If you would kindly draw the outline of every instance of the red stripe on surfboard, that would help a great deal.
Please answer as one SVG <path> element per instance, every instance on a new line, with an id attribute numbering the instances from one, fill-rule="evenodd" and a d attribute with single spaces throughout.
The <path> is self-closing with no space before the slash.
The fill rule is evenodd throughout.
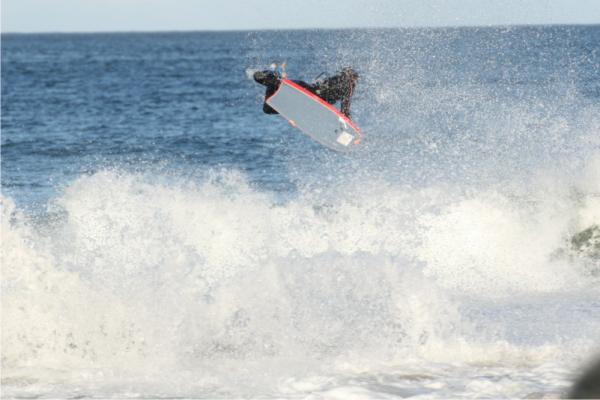
<path id="1" fill-rule="evenodd" d="M 328 103 L 321 98 L 299 85 L 288 79 L 282 79 L 281 82 L 282 84 L 286 84 L 303 93 L 314 100 L 320 103 L 332 111 L 341 118 L 349 125 L 356 130 L 358 134 L 362 137 L 362 133 L 359 127 L 351 120 L 344 114 L 332 105 Z M 281 84 L 277 91 L 270 97 L 274 97 L 277 93 L 281 87 Z M 360 142 L 360 137 L 357 141 Z"/>

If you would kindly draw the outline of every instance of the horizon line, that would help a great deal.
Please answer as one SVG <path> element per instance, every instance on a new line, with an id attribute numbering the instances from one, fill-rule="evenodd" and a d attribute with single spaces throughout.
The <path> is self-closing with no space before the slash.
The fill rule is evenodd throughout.
<path id="1" fill-rule="evenodd" d="M 432 26 L 422 25 L 400 26 L 395 27 L 391 26 L 334 27 L 332 28 L 314 27 L 292 28 L 268 28 L 246 29 L 169 29 L 147 30 L 143 29 L 137 30 L 119 30 L 79 31 L 75 30 L 71 31 L 4 31 L 0 32 L 1 35 L 62 35 L 77 34 L 81 35 L 90 34 L 142 34 L 165 33 L 242 33 L 255 32 L 300 31 L 329 31 L 352 30 L 399 30 L 422 29 L 449 29 L 482 28 L 486 29 L 493 28 L 509 28 L 532 27 L 548 27 L 552 26 L 563 27 L 573 26 L 582 27 L 586 27 L 600 26 L 600 22 L 594 23 L 560 23 L 502 24 L 474 25 L 438 25 Z"/>

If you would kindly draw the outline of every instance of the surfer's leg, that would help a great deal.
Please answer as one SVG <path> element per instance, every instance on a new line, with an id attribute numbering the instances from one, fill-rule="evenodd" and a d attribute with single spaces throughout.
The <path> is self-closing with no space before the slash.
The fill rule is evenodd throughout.
<path id="1" fill-rule="evenodd" d="M 280 79 L 275 72 L 267 70 L 262 71 L 257 71 L 253 73 L 253 79 L 258 83 L 266 87 L 265 100 L 275 93 L 280 84 Z M 279 113 L 265 102 L 263 104 L 263 112 L 267 114 L 277 114 Z"/>
<path id="2" fill-rule="evenodd" d="M 264 86 L 271 87 L 278 86 L 279 82 L 279 78 L 273 71 L 265 70 L 263 71 L 258 71 L 254 73 L 253 78 L 256 82 Z"/>

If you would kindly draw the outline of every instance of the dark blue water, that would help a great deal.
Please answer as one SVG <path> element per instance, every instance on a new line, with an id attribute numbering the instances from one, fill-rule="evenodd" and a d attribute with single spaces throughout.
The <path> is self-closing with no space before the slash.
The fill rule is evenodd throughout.
<path id="1" fill-rule="evenodd" d="M 63 185 L 82 175 L 110 167 L 201 175 L 209 167 L 238 169 L 247 173 L 251 181 L 272 190 L 295 190 L 299 177 L 308 174 L 304 165 L 338 158 L 286 126 L 283 121 L 260 113 L 261 89 L 245 76 L 246 67 L 261 67 L 286 60 L 292 77 L 310 80 L 321 72 L 333 72 L 343 65 L 353 65 L 363 74 L 354 104 L 354 115 L 365 131 L 371 152 L 360 163 L 344 160 L 344 168 L 364 170 L 366 164 L 372 165 L 374 175 L 393 172 L 397 164 L 439 169 L 440 158 L 445 160 L 444 168 L 461 169 L 466 158 L 456 159 L 448 152 L 428 156 L 419 141 L 440 141 L 435 146 L 462 152 L 466 135 L 470 141 L 487 141 L 486 145 L 504 152 L 503 143 L 490 143 L 484 131 L 494 129 L 481 124 L 502 124 L 503 107 L 522 102 L 543 120 L 563 115 L 579 124 L 574 116 L 584 103 L 597 104 L 600 94 L 600 28 L 596 26 L 566 27 L 523 28 L 259 32 L 49 35 L 2 35 L 2 190 L 24 206 L 43 205 Z M 531 126 L 535 141 L 546 140 L 545 133 Z M 575 101 L 561 102 L 557 96 L 567 96 L 570 91 L 577 93 Z M 511 137 L 502 141 L 512 145 Z M 480 152 L 481 147 L 469 151 Z"/>

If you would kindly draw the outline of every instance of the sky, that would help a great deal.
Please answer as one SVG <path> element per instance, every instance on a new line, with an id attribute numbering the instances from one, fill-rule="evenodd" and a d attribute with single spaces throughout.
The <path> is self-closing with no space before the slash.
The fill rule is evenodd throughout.
<path id="1" fill-rule="evenodd" d="M 232 30 L 375 27 L 471 26 L 531 24 L 600 24 L 600 0 L 1 0 L 1 32 L 75 32 Z"/>

